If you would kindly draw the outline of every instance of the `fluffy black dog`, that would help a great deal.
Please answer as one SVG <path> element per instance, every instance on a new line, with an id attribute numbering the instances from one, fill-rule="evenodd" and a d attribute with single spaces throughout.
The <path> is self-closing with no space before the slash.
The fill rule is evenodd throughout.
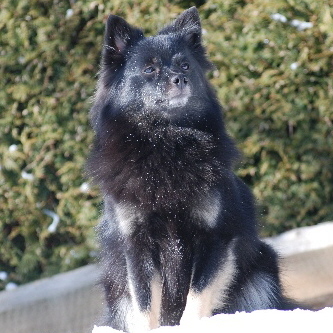
<path id="1" fill-rule="evenodd" d="M 274 308 L 285 309 L 291 306 L 282 295 L 278 272 L 277 256 L 271 248 L 258 239 L 253 198 L 248 188 L 233 174 L 232 167 L 238 155 L 233 142 L 226 133 L 221 110 L 214 91 L 206 80 L 205 74 L 212 66 L 206 57 L 201 40 L 201 26 L 197 10 L 191 7 L 154 37 L 144 37 L 142 31 L 131 26 L 121 18 L 111 15 L 107 22 L 103 49 L 101 70 L 91 117 L 96 136 L 88 165 L 90 175 L 100 187 L 104 196 L 104 217 L 99 229 L 102 248 L 103 281 L 108 307 L 108 325 L 126 331 L 143 331 L 163 325 L 175 325 L 179 322 L 216 314 Z"/>

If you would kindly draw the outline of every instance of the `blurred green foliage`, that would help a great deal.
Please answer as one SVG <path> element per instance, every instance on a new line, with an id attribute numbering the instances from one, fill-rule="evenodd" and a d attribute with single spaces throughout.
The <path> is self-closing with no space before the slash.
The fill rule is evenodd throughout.
<path id="1" fill-rule="evenodd" d="M 93 137 L 88 122 L 88 112 L 96 81 L 105 21 L 110 12 L 127 19 L 131 23 L 142 28 L 149 36 L 189 5 L 199 5 L 208 52 L 216 67 L 210 77 L 225 108 L 228 129 L 244 153 L 243 162 L 236 171 L 253 189 L 258 200 L 265 236 L 295 227 L 312 224 L 333 218 L 333 1 L 293 0 L 270 0 L 246 1 L 237 0 L 209 1 L 115 0 L 111 1 L 3 0 L 0 5 L 0 134 L 0 271 L 9 272 L 8 280 L 20 283 L 70 269 L 91 261 L 95 254 L 94 227 L 98 221 L 100 200 L 96 190 L 88 186 L 83 175 L 84 164 Z M 302 29 L 295 20 L 311 22 L 313 26 Z M 283 15 L 284 19 L 271 16 L 278 13 Z"/>
<path id="2" fill-rule="evenodd" d="M 231 1 L 227 0 L 215 5 L 207 3 L 205 7 L 207 19 L 203 22 L 207 32 L 209 51 L 218 69 L 212 81 L 218 88 L 218 93 L 225 106 L 229 129 L 236 139 L 245 156 L 244 163 L 238 173 L 253 188 L 263 214 L 264 234 L 272 234 L 296 227 L 313 224 L 333 218 L 333 39 L 333 1 L 289 0 Z M 280 19 L 274 15 L 280 13 Z"/>

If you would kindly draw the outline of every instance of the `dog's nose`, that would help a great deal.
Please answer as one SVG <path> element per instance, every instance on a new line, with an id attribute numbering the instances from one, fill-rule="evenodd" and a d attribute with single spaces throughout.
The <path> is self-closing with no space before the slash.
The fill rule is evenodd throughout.
<path id="1" fill-rule="evenodd" d="M 182 89 L 188 84 L 188 80 L 186 76 L 182 74 L 177 74 L 171 78 L 171 82 L 175 85 L 180 89 Z"/>

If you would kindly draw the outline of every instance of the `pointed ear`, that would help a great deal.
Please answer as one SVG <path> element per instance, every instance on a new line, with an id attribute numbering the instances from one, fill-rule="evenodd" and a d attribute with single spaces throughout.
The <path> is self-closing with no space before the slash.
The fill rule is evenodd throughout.
<path id="1" fill-rule="evenodd" d="M 144 37 L 142 31 L 129 25 L 125 20 L 119 17 L 114 15 L 110 15 L 107 20 L 104 38 L 104 42 L 102 56 L 102 65 L 114 67 L 118 66 L 125 60 L 125 56 L 126 52 L 140 40 Z"/>
<path id="2" fill-rule="evenodd" d="M 195 7 L 191 7 L 178 16 L 175 21 L 161 30 L 158 34 L 167 34 L 174 33 L 179 34 L 185 37 L 185 39 L 190 45 L 195 46 L 201 46 L 201 26 L 200 19 L 198 11 Z"/>

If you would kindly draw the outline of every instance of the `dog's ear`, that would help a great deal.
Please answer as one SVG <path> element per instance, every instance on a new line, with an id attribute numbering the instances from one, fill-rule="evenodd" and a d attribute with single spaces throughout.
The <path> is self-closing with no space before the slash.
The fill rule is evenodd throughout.
<path id="1" fill-rule="evenodd" d="M 197 47 L 201 45 L 201 26 L 200 19 L 198 11 L 195 7 L 191 7 L 178 16 L 175 21 L 161 30 L 158 34 L 178 34 L 182 35 L 190 46 Z"/>
<path id="2" fill-rule="evenodd" d="M 114 15 L 110 15 L 107 20 L 104 38 L 104 42 L 102 56 L 102 65 L 114 67 L 118 66 L 124 61 L 126 52 L 140 40 L 144 37 L 143 32 L 139 29 L 133 27 L 120 17 Z"/>
<path id="3" fill-rule="evenodd" d="M 191 7 L 178 16 L 174 22 L 162 29 L 158 34 L 163 35 L 174 34 L 182 37 L 193 52 L 193 54 L 197 59 L 201 66 L 205 71 L 215 69 L 214 65 L 207 59 L 205 49 L 202 44 L 202 32 L 200 19 L 198 11 L 195 7 Z"/>

